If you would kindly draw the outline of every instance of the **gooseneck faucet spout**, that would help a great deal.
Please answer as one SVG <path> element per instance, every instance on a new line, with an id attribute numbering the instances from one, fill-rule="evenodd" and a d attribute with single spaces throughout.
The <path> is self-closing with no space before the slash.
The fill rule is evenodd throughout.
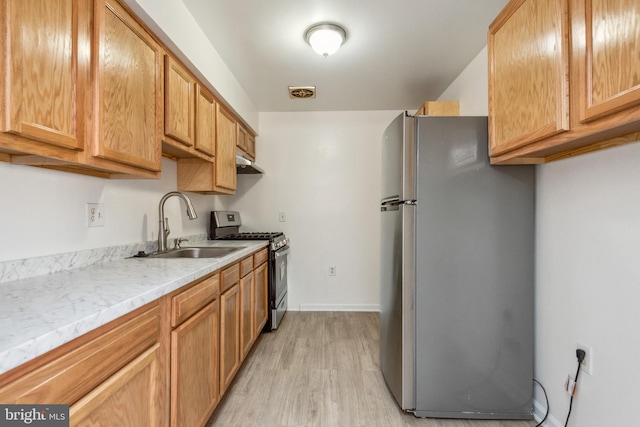
<path id="1" fill-rule="evenodd" d="M 197 214 L 193 205 L 188 196 L 181 192 L 173 191 L 164 195 L 161 199 L 159 205 L 159 221 L 158 244 L 158 251 L 162 252 L 167 250 L 167 242 L 170 231 L 168 220 L 164 215 L 164 205 L 166 200 L 172 196 L 176 196 L 180 198 L 185 202 L 187 209 L 187 214 L 190 220 L 193 220 L 197 218 Z"/>

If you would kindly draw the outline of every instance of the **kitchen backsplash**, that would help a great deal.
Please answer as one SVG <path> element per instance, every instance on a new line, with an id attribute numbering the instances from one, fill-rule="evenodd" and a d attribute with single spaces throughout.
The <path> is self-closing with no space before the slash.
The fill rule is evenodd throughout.
<path id="1" fill-rule="evenodd" d="M 91 265 L 97 263 L 108 262 L 129 257 L 141 251 L 152 252 L 157 249 L 157 241 L 149 241 L 108 247 L 85 250 L 32 258 L 0 262 L 0 283 L 23 279 Z M 207 240 L 207 233 L 187 236 L 190 245 Z"/>

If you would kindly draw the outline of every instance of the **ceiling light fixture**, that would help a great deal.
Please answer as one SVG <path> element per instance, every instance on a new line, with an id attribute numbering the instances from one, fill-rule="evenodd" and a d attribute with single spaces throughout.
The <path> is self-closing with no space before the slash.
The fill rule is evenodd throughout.
<path id="1" fill-rule="evenodd" d="M 315 24 L 307 30 L 305 34 L 305 38 L 307 42 L 317 53 L 326 57 L 335 53 L 346 40 L 347 36 L 346 31 L 341 27 L 337 25 L 328 23 Z"/>

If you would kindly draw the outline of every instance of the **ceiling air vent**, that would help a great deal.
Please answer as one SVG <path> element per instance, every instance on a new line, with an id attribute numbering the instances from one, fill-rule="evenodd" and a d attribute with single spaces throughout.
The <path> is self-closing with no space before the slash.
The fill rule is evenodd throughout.
<path id="1" fill-rule="evenodd" d="M 310 99 L 316 97 L 316 86 L 300 86 L 302 87 L 288 86 L 290 98 L 295 99 Z"/>

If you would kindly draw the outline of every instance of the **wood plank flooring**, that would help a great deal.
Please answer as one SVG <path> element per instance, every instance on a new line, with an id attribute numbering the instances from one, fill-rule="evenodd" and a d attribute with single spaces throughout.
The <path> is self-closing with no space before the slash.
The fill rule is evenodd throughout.
<path id="1" fill-rule="evenodd" d="M 387 388 L 379 369 L 378 358 L 378 314 L 346 312 L 288 312 L 276 333 L 262 334 L 207 426 L 231 427 L 300 426 L 347 427 L 370 426 L 481 427 L 525 427 L 536 426 L 534 421 L 482 421 L 419 419 L 400 410 Z"/>

